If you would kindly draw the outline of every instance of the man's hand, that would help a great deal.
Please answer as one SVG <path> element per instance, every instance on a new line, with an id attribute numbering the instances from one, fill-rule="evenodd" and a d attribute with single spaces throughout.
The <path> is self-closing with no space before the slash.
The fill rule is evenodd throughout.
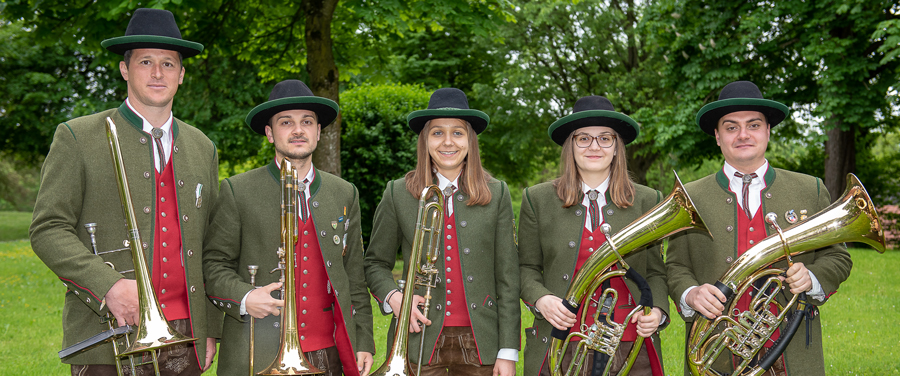
<path id="1" fill-rule="evenodd" d="M 206 362 L 204 367 L 202 368 L 201 373 L 206 371 L 211 367 L 213 360 L 217 351 L 216 344 L 216 338 L 207 338 L 206 353 Z"/>
<path id="2" fill-rule="evenodd" d="M 493 370 L 492 376 L 511 376 L 515 375 L 516 371 L 516 363 L 510 360 L 502 359 L 497 358 Z"/>
<path id="3" fill-rule="evenodd" d="M 139 321 L 139 306 L 137 285 L 135 280 L 123 278 L 119 280 L 110 288 L 105 297 L 106 304 L 109 308 L 109 310 L 116 319 L 119 326 L 134 325 Z"/>
<path id="4" fill-rule="evenodd" d="M 562 303 L 562 299 L 553 295 L 546 295 L 535 301 L 535 306 L 549 323 L 559 330 L 566 330 L 575 325 L 576 319 L 576 315 L 568 310 Z"/>
<path id="5" fill-rule="evenodd" d="M 662 316 L 662 312 L 658 307 L 653 307 L 649 315 L 644 315 L 643 310 L 640 310 L 632 316 L 630 322 L 637 325 L 636 331 L 639 336 L 646 338 L 650 337 L 658 329 Z"/>
<path id="6" fill-rule="evenodd" d="M 279 308 L 284 306 L 284 300 L 272 299 L 271 292 L 281 288 L 281 282 L 275 282 L 268 285 L 255 289 L 249 293 L 245 302 L 247 313 L 256 318 L 261 319 L 269 315 L 279 316 L 280 312 Z"/>
<path id="7" fill-rule="evenodd" d="M 810 291 L 812 288 L 812 281 L 809 275 L 809 271 L 802 262 L 796 262 L 786 272 L 786 277 L 778 277 L 783 281 L 788 283 L 791 293 L 796 294 L 803 292 Z"/>
<path id="8" fill-rule="evenodd" d="M 356 358 L 358 370 L 360 375 L 364 376 L 368 375 L 374 362 L 373 354 L 368 352 L 356 352 Z"/>
<path id="9" fill-rule="evenodd" d="M 723 303 L 727 301 L 726 297 L 719 289 L 712 285 L 708 284 L 704 284 L 691 290 L 685 298 L 686 303 L 693 309 L 707 318 L 711 318 L 719 316 L 723 313 L 724 307 Z"/>
<path id="10" fill-rule="evenodd" d="M 424 304 L 424 298 L 418 295 L 413 295 L 413 301 L 412 314 L 410 319 L 409 328 L 409 332 L 419 333 L 422 329 L 420 323 L 424 323 L 424 325 L 431 325 L 431 320 L 428 320 L 421 312 L 418 308 L 419 306 Z M 390 295 L 389 304 L 395 317 L 399 317 L 402 303 L 402 298 L 403 294 L 399 291 L 398 291 Z"/>

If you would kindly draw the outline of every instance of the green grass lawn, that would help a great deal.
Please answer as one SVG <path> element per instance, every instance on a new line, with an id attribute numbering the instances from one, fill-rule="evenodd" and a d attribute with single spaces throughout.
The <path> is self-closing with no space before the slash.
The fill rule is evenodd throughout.
<path id="1" fill-rule="evenodd" d="M 8 241 L 28 238 L 28 231 L 32 218 L 32 212 L 0 211 L 0 241 Z"/>
<path id="2" fill-rule="evenodd" d="M 900 293 L 900 279 L 896 270 L 900 262 L 900 252 L 877 253 L 868 249 L 850 249 L 855 265 L 850 278 L 821 310 L 821 317 L 825 333 L 824 343 L 828 375 L 900 375 Z M 0 375 L 15 374 L 68 374 L 68 367 L 61 364 L 57 356 L 61 341 L 61 311 L 64 287 L 33 253 L 27 240 L 0 242 L 0 294 L 0 309 L 3 319 L 0 327 Z M 663 352 L 667 375 L 678 375 L 683 366 L 682 353 L 684 326 L 680 318 L 675 317 L 671 325 L 662 334 Z M 390 317 L 383 316 L 376 310 L 375 317 L 375 332 L 378 351 L 375 362 L 377 366 L 383 363 L 385 338 Z M 531 314 L 523 310 L 523 327 L 529 326 L 532 320 Z M 521 360 L 518 368 L 521 375 Z"/>

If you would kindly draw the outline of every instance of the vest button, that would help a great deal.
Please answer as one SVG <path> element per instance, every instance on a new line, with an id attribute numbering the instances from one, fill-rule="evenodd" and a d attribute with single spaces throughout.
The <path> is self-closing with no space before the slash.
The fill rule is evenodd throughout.
<path id="1" fill-rule="evenodd" d="M 308 246 L 308 243 L 304 243 L 303 246 L 304 248 L 308 248 L 309 244 Z M 305 260 L 305 257 L 304 258 Z"/>
<path id="2" fill-rule="evenodd" d="M 163 294 L 167 293 L 166 292 L 166 289 L 162 289 L 161 292 Z"/>
<path id="3" fill-rule="evenodd" d="M 300 327 L 303 328 L 307 327 L 306 326 L 306 325 L 305 323 L 301 323 Z"/>
<path id="4" fill-rule="evenodd" d="M 447 289 L 449 290 L 446 290 L 446 294 L 448 295 L 452 294 L 451 290 Z"/>
<path id="5" fill-rule="evenodd" d="M 165 212 L 161 212 L 161 217 L 165 218 L 167 215 Z"/>
<path id="6" fill-rule="evenodd" d="M 446 282 L 448 283 L 446 284 L 450 284 L 451 282 L 452 281 L 448 278 Z M 449 289 L 448 292 L 449 294 Z"/>
<path id="7" fill-rule="evenodd" d="M 162 246 L 165 247 L 167 247 L 167 243 L 166 242 L 162 242 Z"/>
<path id="8" fill-rule="evenodd" d="M 308 300 L 306 296 L 303 296 L 302 299 L 302 301 L 307 301 Z"/>
<path id="9" fill-rule="evenodd" d="M 167 257 L 163 257 L 162 260 L 163 262 L 167 262 Z"/>
<path id="10" fill-rule="evenodd" d="M 305 256 L 301 259 L 304 261 L 308 261 L 308 257 L 306 256 Z"/>
<path id="11" fill-rule="evenodd" d="M 752 232 L 754 231 L 754 228 L 753 227 L 749 227 L 749 231 Z"/>
<path id="12" fill-rule="evenodd" d="M 579 209 L 575 211 L 576 216 L 580 216 L 582 215 L 582 211 L 583 210 Z"/>
<path id="13" fill-rule="evenodd" d="M 726 199 L 726 203 L 731 204 L 733 201 L 734 200 L 730 197 L 729 197 L 727 198 Z"/>
<path id="14" fill-rule="evenodd" d="M 161 228 L 162 232 L 167 232 L 167 228 L 165 227 L 163 227 Z"/>
<path id="15" fill-rule="evenodd" d="M 166 305 L 165 304 L 161 304 L 161 308 L 166 308 Z"/>
<path id="16" fill-rule="evenodd" d="M 589 248 L 588 251 L 589 253 L 593 253 L 594 251 L 594 249 L 593 248 Z"/>
<path id="17" fill-rule="evenodd" d="M 452 229 L 452 225 L 450 224 L 449 224 L 446 226 L 448 230 L 451 229 Z"/>
<path id="18" fill-rule="evenodd" d="M 452 246 L 448 245 L 447 247 L 446 245 L 446 248 L 448 251 L 452 249 Z"/>
<path id="19" fill-rule="evenodd" d="M 575 248 L 576 243 L 574 241 L 570 241 L 568 244 L 569 247 L 571 248 Z"/>
<path id="20" fill-rule="evenodd" d="M 305 309 L 304 309 L 300 312 L 303 314 L 307 314 L 307 310 Z"/>
<path id="21" fill-rule="evenodd" d="M 450 239 L 451 241 L 452 237 L 451 235 L 447 235 L 446 237 L 449 241 Z"/>
<path id="22" fill-rule="evenodd" d="M 593 236 L 589 236 L 588 240 L 591 241 L 593 241 Z"/>
<path id="23" fill-rule="evenodd" d="M 163 273 L 163 278 L 167 278 L 167 273 Z"/>
<path id="24" fill-rule="evenodd" d="M 160 182 L 160 186 L 162 187 L 166 187 L 165 186 L 164 182 Z"/>
<path id="25" fill-rule="evenodd" d="M 303 235 L 308 235 L 308 230 L 304 230 Z"/>
<path id="26" fill-rule="evenodd" d="M 733 230 L 733 226 L 729 225 L 725 227 L 727 232 L 732 232 Z"/>
<path id="27" fill-rule="evenodd" d="M 166 201 L 165 197 L 161 197 L 160 200 L 161 202 L 165 202 Z"/>
<path id="28" fill-rule="evenodd" d="M 467 221 L 462 221 L 461 224 L 462 227 L 466 227 L 467 225 Z"/>
<path id="29" fill-rule="evenodd" d="M 140 136 L 139 141 L 142 144 L 146 144 L 147 142 L 147 138 L 145 137 L 141 137 Z"/>
<path id="30" fill-rule="evenodd" d="M 752 245 L 754 244 L 754 241 L 753 240 L 749 240 L 749 244 Z"/>
<path id="31" fill-rule="evenodd" d="M 302 287 L 305 288 L 309 287 L 308 286 L 308 285 L 307 283 L 303 283 Z"/>
<path id="32" fill-rule="evenodd" d="M 446 261 L 451 261 L 451 257 L 449 256 L 447 256 L 446 259 Z"/>
<path id="33" fill-rule="evenodd" d="M 305 275 L 308 274 L 308 270 L 304 270 L 301 272 Z"/>
<path id="34" fill-rule="evenodd" d="M 450 310 L 449 312 L 448 310 L 445 314 L 446 316 L 450 316 L 451 314 Z"/>
<path id="35" fill-rule="evenodd" d="M 150 207 L 149 206 L 145 206 L 143 209 L 143 211 L 145 214 L 149 214 L 150 211 Z"/>
<path id="36" fill-rule="evenodd" d="M 305 336 L 300 336 L 301 341 L 302 340 L 305 340 Z"/>
<path id="37" fill-rule="evenodd" d="M 447 267 L 446 269 L 446 273 L 447 271 L 448 273 L 452 271 L 453 270 L 449 267 Z"/>

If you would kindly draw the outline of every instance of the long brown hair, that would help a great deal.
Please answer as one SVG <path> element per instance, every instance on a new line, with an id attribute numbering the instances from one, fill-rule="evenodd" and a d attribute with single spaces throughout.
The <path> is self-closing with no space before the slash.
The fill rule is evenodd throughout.
<path id="1" fill-rule="evenodd" d="M 458 178 L 459 190 L 469 195 L 468 206 L 477 205 L 487 205 L 491 200 L 492 196 L 487 183 L 491 175 L 482 167 L 479 150 L 477 136 L 470 124 L 466 121 L 458 119 L 467 126 L 468 151 Z M 436 177 L 428 149 L 427 138 L 431 121 L 428 121 L 419 133 L 417 144 L 417 161 L 416 168 L 405 175 L 406 187 L 415 199 L 419 199 L 424 188 L 432 184 Z"/>
<path id="2" fill-rule="evenodd" d="M 581 184 L 582 180 L 574 158 L 575 146 L 571 136 L 566 139 L 562 147 L 560 166 L 560 176 L 553 181 L 558 196 L 563 202 L 563 207 L 567 208 L 579 203 L 583 193 Z M 618 208 L 627 208 L 633 204 L 635 192 L 634 184 L 627 168 L 625 145 L 621 137 L 616 133 L 615 153 L 610 165 L 610 182 L 609 187 L 611 200 Z"/>

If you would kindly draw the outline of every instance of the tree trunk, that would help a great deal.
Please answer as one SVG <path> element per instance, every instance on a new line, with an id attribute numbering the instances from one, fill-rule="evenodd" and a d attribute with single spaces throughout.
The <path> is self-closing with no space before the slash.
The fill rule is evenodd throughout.
<path id="1" fill-rule="evenodd" d="M 305 24 L 305 39 L 307 58 L 307 70 L 309 78 L 309 86 L 315 95 L 331 99 L 339 103 L 339 73 L 335 62 L 332 48 L 333 44 L 331 29 L 331 24 L 338 0 L 305 0 L 302 5 L 306 17 Z M 313 162 L 316 167 L 340 177 L 341 170 L 340 153 L 341 118 L 339 115 L 331 125 L 322 124 L 323 130 L 316 150 L 313 155 Z"/>
<path id="2" fill-rule="evenodd" d="M 851 123 L 848 130 L 841 130 L 842 120 L 832 119 L 830 124 L 831 128 L 826 131 L 827 139 L 825 146 L 826 157 L 825 162 L 825 185 L 829 191 L 833 202 L 840 197 L 845 188 L 847 181 L 846 177 L 848 173 L 855 172 L 856 167 L 855 160 L 856 156 L 855 139 L 855 134 L 856 126 Z"/>
<path id="3" fill-rule="evenodd" d="M 626 149 L 627 164 L 630 172 L 631 172 L 635 182 L 642 185 L 647 185 L 647 179 L 646 175 L 650 168 L 654 166 L 659 156 L 658 154 L 652 153 L 645 153 L 641 155 L 637 155 L 637 152 L 644 148 L 642 144 L 634 144 L 627 148 Z"/>

